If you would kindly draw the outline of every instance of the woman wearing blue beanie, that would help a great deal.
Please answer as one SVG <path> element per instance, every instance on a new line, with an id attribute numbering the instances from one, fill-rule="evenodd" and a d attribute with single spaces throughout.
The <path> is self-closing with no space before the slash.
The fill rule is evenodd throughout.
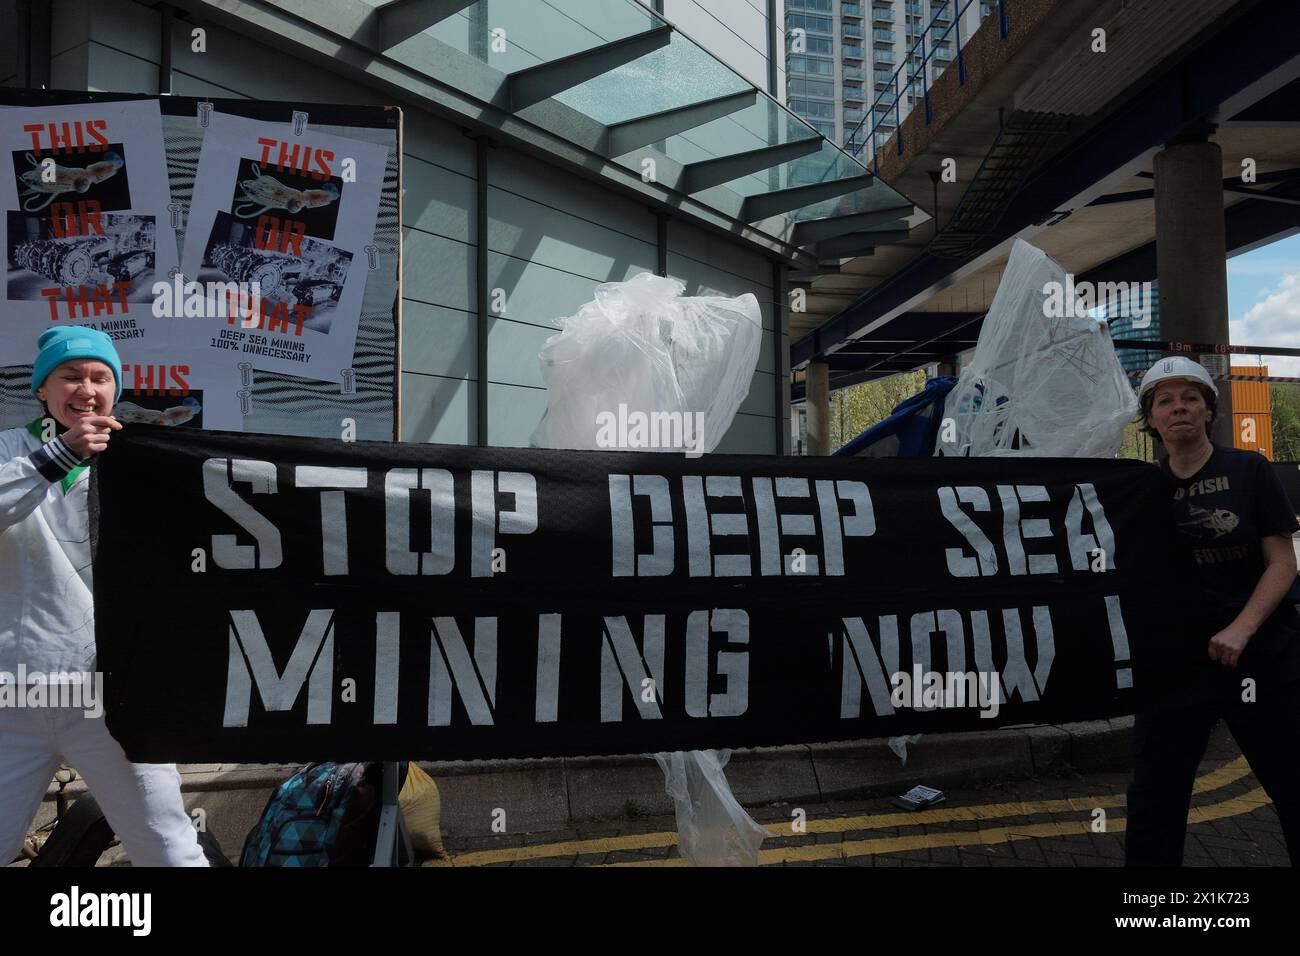
<path id="1" fill-rule="evenodd" d="M 180 796 L 180 777 L 174 765 L 131 763 L 104 724 L 96 666 L 87 498 L 86 462 L 107 447 L 113 432 L 123 427 L 111 414 L 121 390 L 121 362 L 109 336 L 95 330 L 76 326 L 52 328 L 40 335 L 31 392 L 45 404 L 46 415 L 21 428 L 0 431 L 0 683 L 14 684 L 9 695 L 0 694 L 0 866 L 16 856 L 49 784 L 62 761 L 70 764 L 85 778 L 134 865 L 208 865 Z M 53 706 L 69 699 L 66 686 L 60 698 L 52 686 L 82 682 L 79 707 Z M 39 697 L 27 691 L 42 682 L 53 688 Z"/>

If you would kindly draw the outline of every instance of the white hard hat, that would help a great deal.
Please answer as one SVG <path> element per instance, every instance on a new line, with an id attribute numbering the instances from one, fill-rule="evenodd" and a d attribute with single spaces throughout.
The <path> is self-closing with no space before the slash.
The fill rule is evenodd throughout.
<path id="1" fill-rule="evenodd" d="M 1198 362 L 1182 356 L 1161 358 L 1143 375 L 1138 392 L 1139 401 L 1148 392 L 1164 382 L 1182 380 L 1197 382 L 1209 388 L 1217 400 L 1218 390 L 1205 368 Z"/>

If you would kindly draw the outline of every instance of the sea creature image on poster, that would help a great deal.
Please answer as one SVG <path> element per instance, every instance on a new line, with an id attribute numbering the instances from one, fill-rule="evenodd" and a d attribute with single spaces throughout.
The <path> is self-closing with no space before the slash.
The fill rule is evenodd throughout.
<path id="1" fill-rule="evenodd" d="M 35 168 L 21 174 L 20 178 L 26 188 L 21 195 L 23 209 L 28 212 L 38 212 L 44 209 L 60 194 L 71 191 L 85 193 L 93 185 L 111 178 L 125 164 L 123 159 L 117 152 L 107 152 L 98 160 L 85 167 L 65 166 L 57 164 L 51 159 L 39 160 L 30 153 L 26 154 L 27 162 Z M 44 201 L 37 202 L 44 195 Z"/>
<path id="2" fill-rule="evenodd" d="M 317 189 L 301 190 L 286 186 L 270 175 L 261 173 L 260 166 L 254 162 L 252 169 L 256 178 L 241 180 L 240 187 L 243 192 L 243 198 L 231 211 L 237 218 L 251 218 L 273 209 L 283 209 L 295 214 L 305 208 L 323 207 L 340 198 L 338 188 L 330 182 Z"/>

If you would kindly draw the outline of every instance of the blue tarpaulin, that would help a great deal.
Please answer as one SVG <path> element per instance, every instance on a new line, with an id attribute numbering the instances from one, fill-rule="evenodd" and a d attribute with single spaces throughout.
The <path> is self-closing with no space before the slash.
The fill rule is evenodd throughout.
<path id="1" fill-rule="evenodd" d="M 929 457 L 933 454 L 947 394 L 957 383 L 957 377 L 942 376 L 928 379 L 922 391 L 908 398 L 895 407 L 887 418 L 867 430 L 834 452 L 836 456 L 892 457 Z"/>

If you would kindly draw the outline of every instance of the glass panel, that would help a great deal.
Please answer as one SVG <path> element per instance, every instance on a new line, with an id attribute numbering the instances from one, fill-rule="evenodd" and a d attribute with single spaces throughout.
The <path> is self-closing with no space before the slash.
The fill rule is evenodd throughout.
<path id="1" fill-rule="evenodd" d="M 424 33 L 505 73 L 511 73 L 587 50 L 652 29 L 663 23 L 646 6 L 626 0 L 478 0 L 464 10 L 427 28 Z"/>
<path id="2" fill-rule="evenodd" d="M 679 33 L 673 32 L 669 45 L 555 96 L 556 100 L 606 125 L 692 104 L 753 88 L 733 71 Z"/>
<path id="3" fill-rule="evenodd" d="M 759 102 L 750 107 L 667 139 L 663 151 L 671 158 L 683 164 L 751 151 L 766 146 L 792 142 L 817 136 L 816 131 L 795 115 L 791 114 L 768 97 L 760 97 Z"/>

